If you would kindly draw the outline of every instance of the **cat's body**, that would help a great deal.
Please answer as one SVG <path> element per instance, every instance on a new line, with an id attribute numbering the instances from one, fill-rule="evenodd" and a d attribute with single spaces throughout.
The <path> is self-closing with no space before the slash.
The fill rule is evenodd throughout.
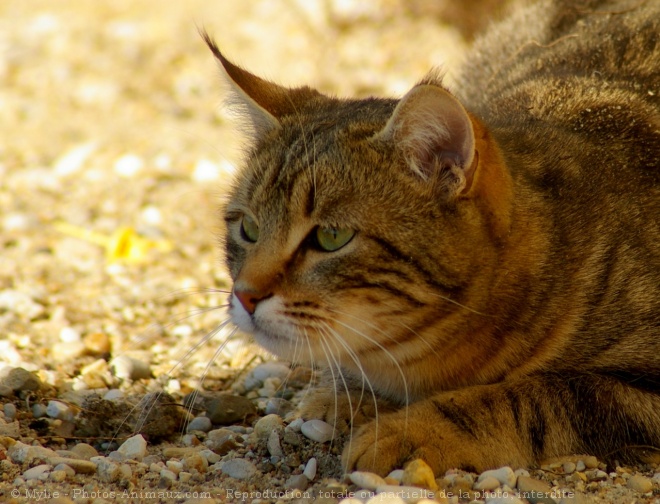
<path id="1" fill-rule="evenodd" d="M 660 446 L 660 21 L 660 1 L 594 1 L 546 2 L 519 12 L 480 41 L 452 96 L 432 73 L 401 99 L 337 100 L 307 88 L 287 90 L 257 78 L 228 62 L 207 39 L 231 80 L 254 125 L 256 140 L 227 205 L 227 261 L 235 283 L 231 306 L 232 319 L 262 345 L 287 360 L 329 366 L 337 390 L 315 394 L 302 413 L 327 418 L 373 407 L 372 393 L 401 408 L 361 427 L 344 453 L 346 465 L 385 472 L 411 458 L 422 457 L 438 471 L 457 466 L 481 469 L 508 464 L 523 466 L 551 456 L 581 452 L 622 459 L 639 457 Z"/>

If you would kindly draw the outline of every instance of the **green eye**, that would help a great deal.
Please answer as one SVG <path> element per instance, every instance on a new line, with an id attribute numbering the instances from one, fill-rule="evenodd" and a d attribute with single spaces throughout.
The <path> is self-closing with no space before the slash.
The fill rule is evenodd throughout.
<path id="1" fill-rule="evenodd" d="M 253 243 L 257 241 L 259 237 L 259 227 L 256 221 L 247 215 L 244 215 L 242 219 L 241 226 L 241 233 L 243 238 L 248 241 Z"/>
<path id="2" fill-rule="evenodd" d="M 317 228 L 315 237 L 318 245 L 322 250 L 329 252 L 335 251 L 346 245 L 351 240 L 355 234 L 355 230 L 340 228 L 342 229 L 332 228 Z"/>

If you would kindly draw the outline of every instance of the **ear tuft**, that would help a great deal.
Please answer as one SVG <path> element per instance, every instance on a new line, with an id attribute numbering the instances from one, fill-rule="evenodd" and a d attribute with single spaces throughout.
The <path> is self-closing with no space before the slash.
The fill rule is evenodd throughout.
<path id="1" fill-rule="evenodd" d="M 201 31 L 201 36 L 220 64 L 234 92 L 234 98 L 230 100 L 232 105 L 237 105 L 246 111 L 257 136 L 261 137 L 273 130 L 281 128 L 281 119 L 288 115 L 295 115 L 302 106 L 310 100 L 321 95 L 316 91 L 308 87 L 290 89 L 273 83 L 254 75 L 228 60 L 221 52 L 215 43 L 205 31 Z"/>
<path id="2" fill-rule="evenodd" d="M 381 140 L 393 142 L 396 148 L 402 152 L 410 168 L 425 179 L 437 179 L 449 196 L 456 196 L 468 189 L 472 178 L 471 170 L 475 156 L 475 140 L 472 124 L 466 111 L 457 99 L 437 84 L 437 79 L 428 78 L 416 86 L 401 99 L 384 128 L 375 137 Z"/>

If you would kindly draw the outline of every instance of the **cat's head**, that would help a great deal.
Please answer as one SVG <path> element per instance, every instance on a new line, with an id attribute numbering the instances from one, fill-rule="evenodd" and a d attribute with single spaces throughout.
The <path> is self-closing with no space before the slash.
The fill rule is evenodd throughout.
<path id="1" fill-rule="evenodd" d="M 477 201 L 486 176 L 481 176 L 477 133 L 483 136 L 461 104 L 431 75 L 400 99 L 339 100 L 307 88 L 287 89 L 257 77 L 228 61 L 207 36 L 206 40 L 233 86 L 234 99 L 252 126 L 253 142 L 226 205 L 226 261 L 234 282 L 230 310 L 233 321 L 268 350 L 290 361 L 323 364 L 359 370 L 424 358 L 444 346 L 451 347 L 453 335 L 474 303 L 476 268 L 489 266 L 494 257 L 487 251 L 497 240 L 491 208 L 487 213 Z"/>

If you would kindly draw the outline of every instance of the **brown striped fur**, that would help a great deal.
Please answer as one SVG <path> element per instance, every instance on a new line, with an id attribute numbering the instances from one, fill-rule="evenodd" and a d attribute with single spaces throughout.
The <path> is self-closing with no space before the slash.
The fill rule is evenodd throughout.
<path id="1" fill-rule="evenodd" d="M 333 389 L 321 387 L 306 403 L 301 414 L 335 420 L 365 421 L 344 450 L 345 465 L 384 473 L 412 458 L 423 457 L 437 472 L 452 467 L 482 469 L 504 465 L 528 466 L 544 458 L 580 452 L 634 461 L 660 448 L 660 1 L 564 0 L 522 8 L 477 41 L 457 86 L 449 94 L 437 73 L 429 75 L 400 100 L 372 98 L 359 100 L 330 98 L 308 88 L 287 89 L 258 78 L 229 62 L 207 36 L 208 44 L 221 63 L 254 130 L 254 141 L 225 210 L 227 263 L 235 283 L 230 310 L 233 320 L 267 349 L 292 362 L 326 366 Z M 351 240 L 335 251 L 321 249 L 317 229 L 355 231 Z M 241 229 L 247 217 L 258 225 L 257 240 Z"/>

